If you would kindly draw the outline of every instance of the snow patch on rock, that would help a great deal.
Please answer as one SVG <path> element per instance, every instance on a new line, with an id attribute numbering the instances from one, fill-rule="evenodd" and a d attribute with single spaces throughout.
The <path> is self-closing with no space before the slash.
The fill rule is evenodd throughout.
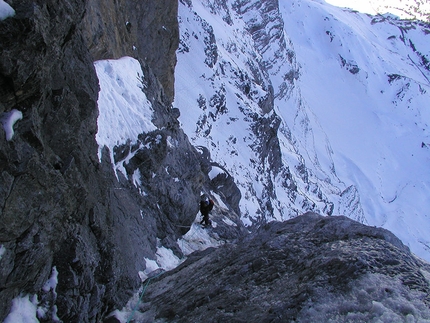
<path id="1" fill-rule="evenodd" d="M 96 135 L 96 139 L 99 146 L 99 157 L 101 160 L 101 151 L 104 146 L 109 148 L 111 155 L 111 160 L 113 163 L 113 148 L 117 145 L 125 143 L 129 140 L 135 141 L 139 134 L 148 132 L 156 129 L 155 125 L 152 123 L 153 113 L 152 105 L 148 100 L 142 89 L 144 85 L 142 82 L 143 73 L 140 64 L 136 59 L 129 57 L 125 57 L 115 60 L 101 60 L 94 63 L 95 68 L 99 79 L 100 89 L 98 102 L 99 116 L 97 121 L 98 127 L 98 131 Z"/>

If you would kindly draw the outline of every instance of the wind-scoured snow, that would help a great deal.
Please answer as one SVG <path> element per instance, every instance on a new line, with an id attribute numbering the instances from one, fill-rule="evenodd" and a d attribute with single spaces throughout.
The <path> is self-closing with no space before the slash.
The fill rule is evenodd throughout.
<path id="1" fill-rule="evenodd" d="M 61 322 L 57 315 L 57 307 L 55 303 L 57 296 L 56 289 L 58 282 L 58 272 L 55 266 L 52 269 L 52 273 L 49 279 L 45 283 L 42 288 L 44 293 L 52 293 L 52 297 L 54 303 L 50 309 L 48 302 L 40 301 L 38 299 L 38 295 L 19 295 L 12 300 L 12 304 L 10 312 L 3 322 L 6 323 L 36 323 L 40 322 L 39 320 L 45 321 L 48 320 L 51 322 Z"/>
<path id="2" fill-rule="evenodd" d="M 197 223 L 193 223 L 190 229 L 182 238 L 177 241 L 180 248 L 183 254 L 187 256 L 193 252 L 198 250 L 202 250 L 206 249 L 210 247 L 216 247 L 224 243 L 223 242 L 215 239 L 209 235 L 206 229 L 202 228 L 202 226 Z M 213 220 L 211 225 L 216 226 L 216 224 Z M 234 224 L 231 220 L 231 224 L 234 225 Z"/>
<path id="3" fill-rule="evenodd" d="M 164 247 L 157 247 L 156 260 L 145 258 L 145 263 L 146 267 L 144 271 L 139 271 L 139 276 L 142 282 L 143 282 L 150 277 L 154 276 L 154 272 L 160 270 L 167 271 L 175 268 L 183 261 L 173 254 L 173 251 Z"/>
<path id="4" fill-rule="evenodd" d="M 51 276 L 42 288 L 44 292 L 49 292 L 51 289 L 56 297 L 56 289 L 58 282 L 58 272 L 55 266 L 52 268 L 52 272 Z"/>
<path id="5" fill-rule="evenodd" d="M 33 296 L 31 300 L 29 295 L 13 298 L 11 310 L 7 317 L 5 318 L 4 323 L 38 323 L 39 321 L 37 318 L 37 304 L 38 306 L 37 296 Z"/>

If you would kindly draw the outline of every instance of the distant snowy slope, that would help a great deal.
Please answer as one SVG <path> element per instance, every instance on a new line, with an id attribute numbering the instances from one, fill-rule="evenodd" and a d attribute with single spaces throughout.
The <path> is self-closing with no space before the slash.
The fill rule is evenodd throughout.
<path id="1" fill-rule="evenodd" d="M 316 209 L 322 213 L 330 209 L 330 202 L 324 198 L 318 188 L 310 188 L 307 182 L 299 185 L 304 189 L 299 191 L 296 181 L 287 164 L 282 163 L 277 133 L 280 121 L 274 110 L 273 100 L 275 95 L 272 81 L 268 73 L 268 67 L 278 71 L 283 66 L 291 70 L 289 51 L 283 38 L 282 21 L 278 11 L 273 11 L 269 3 L 252 2 L 236 3 L 234 9 L 229 1 L 225 5 L 209 2 L 194 1 L 180 3 L 179 16 L 181 35 L 176 71 L 175 98 L 174 106 L 181 110 L 180 120 L 184 129 L 194 144 L 208 147 L 214 161 L 225 167 L 234 178 L 243 195 L 240 204 L 243 222 L 249 224 L 267 219 L 287 219 L 300 213 L 305 209 Z M 281 75 L 276 81 L 276 92 L 282 87 L 283 94 L 289 91 Z M 261 36 L 254 37 L 247 29 L 253 23 Z M 294 152 L 290 157 L 299 165 L 301 157 Z M 240 15 L 248 15 L 252 22 L 247 21 Z M 254 11 L 267 13 L 257 16 Z M 266 47 L 272 41 L 272 46 Z"/>
<path id="2" fill-rule="evenodd" d="M 382 226 L 393 231 L 420 256 L 430 260 L 430 241 L 427 230 L 430 226 L 430 173 L 428 169 L 430 158 L 430 131 L 429 127 L 430 115 L 430 38 L 428 25 L 400 21 L 387 17 L 373 17 L 311 1 L 294 1 L 288 4 L 284 2 L 281 9 L 286 22 L 285 29 L 294 44 L 297 59 L 302 68 L 297 84 L 309 110 L 313 113 L 330 141 L 336 173 L 347 185 L 352 184 L 358 189 L 367 222 L 372 225 Z"/>
<path id="3" fill-rule="evenodd" d="M 176 70 L 176 95 L 174 105 L 181 110 L 180 122 L 193 143 L 208 147 L 214 160 L 224 166 L 235 178 L 242 193 L 241 209 L 243 223 L 251 223 L 257 220 L 285 219 L 308 210 L 326 214 L 344 214 L 359 221 L 393 230 L 420 257 L 430 260 L 430 242 L 426 229 L 430 227 L 430 175 L 428 168 L 430 157 L 430 143 L 428 123 L 430 116 L 429 28 L 425 24 L 398 20 L 383 16 L 374 17 L 335 7 L 320 1 L 279 1 L 272 0 L 260 1 L 207 1 L 180 1 L 179 14 L 181 37 Z"/>

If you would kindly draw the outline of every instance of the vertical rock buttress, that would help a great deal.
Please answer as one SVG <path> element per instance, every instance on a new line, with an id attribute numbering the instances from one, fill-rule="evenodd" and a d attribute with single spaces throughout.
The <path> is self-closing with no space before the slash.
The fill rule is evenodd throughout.
<path id="1" fill-rule="evenodd" d="M 136 58 L 149 65 L 163 87 L 166 95 L 172 102 L 174 93 L 174 70 L 176 63 L 176 51 L 179 41 L 179 29 L 177 20 L 178 10 L 178 0 L 145 0 L 141 1 L 135 0 L 93 0 L 87 2 L 85 15 L 83 21 L 84 36 L 94 60 L 116 58 L 127 56 Z"/>
<path id="2" fill-rule="evenodd" d="M 6 0 L 15 9 L 16 15 L 0 22 L 0 114 L 3 121 L 12 110 L 19 110 L 23 117 L 14 124 L 15 135 L 8 141 L 4 131 L 0 128 L 0 244 L 2 249 L 0 272 L 0 320 L 4 319 L 10 311 L 12 299 L 21 295 L 38 295 L 39 302 L 46 304 L 64 321 L 97 322 L 109 311 L 124 304 L 139 285 L 137 270 L 144 268 L 143 255 L 153 252 L 156 237 L 148 232 L 157 231 L 157 224 L 152 220 L 141 220 L 138 207 L 139 198 L 134 190 L 121 190 L 109 162 L 99 163 L 96 144 L 98 83 L 93 64 L 94 60 L 130 55 L 137 58 L 156 75 L 164 90 L 162 106 L 168 106 L 173 98 L 173 72 L 176 61 L 175 52 L 178 41 L 177 1 L 94 1 L 72 0 L 57 1 Z M 43 287 L 53 272 L 58 272 L 58 283 L 55 293 Z"/>

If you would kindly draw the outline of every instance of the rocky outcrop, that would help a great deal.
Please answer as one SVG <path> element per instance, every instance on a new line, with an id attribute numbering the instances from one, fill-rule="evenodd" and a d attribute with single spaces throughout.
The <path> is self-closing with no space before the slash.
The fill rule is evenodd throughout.
<path id="1" fill-rule="evenodd" d="M 279 4 L 277 0 L 257 1 L 250 1 L 236 0 L 232 2 L 232 6 L 236 13 L 241 16 L 246 23 L 246 28 L 252 36 L 256 48 L 262 57 L 262 63 L 268 74 L 274 75 L 279 73 L 279 71 L 287 66 L 291 69 L 275 82 L 273 92 L 276 97 L 283 97 L 289 95 L 294 87 L 294 81 L 298 78 L 299 72 L 295 60 L 295 53 L 290 42 L 286 37 L 284 30 L 284 22 L 279 10 Z"/>
<path id="2" fill-rule="evenodd" d="M 191 255 L 184 263 L 174 270 L 151 280 L 141 302 L 137 318 L 143 321 L 160 322 L 197 322 L 201 321 L 216 322 L 287 322 L 342 321 L 353 320 L 359 322 L 373 321 L 389 315 L 392 321 L 423 320 L 430 318 L 430 291 L 428 278 L 430 266 L 414 257 L 398 238 L 386 230 L 362 225 L 345 217 L 322 217 L 311 212 L 283 223 L 273 222 L 261 227 L 256 233 L 235 244 L 230 244 Z"/>
<path id="3" fill-rule="evenodd" d="M 430 22 L 430 9 L 425 1 L 415 0 L 411 0 L 403 1 L 401 4 L 397 3 L 392 3 L 387 0 L 381 0 L 374 3 L 373 6 L 373 10 L 379 14 L 384 14 L 388 12 L 392 12 L 396 13 L 396 16 L 400 16 L 404 19 L 419 20 L 427 22 Z"/>

